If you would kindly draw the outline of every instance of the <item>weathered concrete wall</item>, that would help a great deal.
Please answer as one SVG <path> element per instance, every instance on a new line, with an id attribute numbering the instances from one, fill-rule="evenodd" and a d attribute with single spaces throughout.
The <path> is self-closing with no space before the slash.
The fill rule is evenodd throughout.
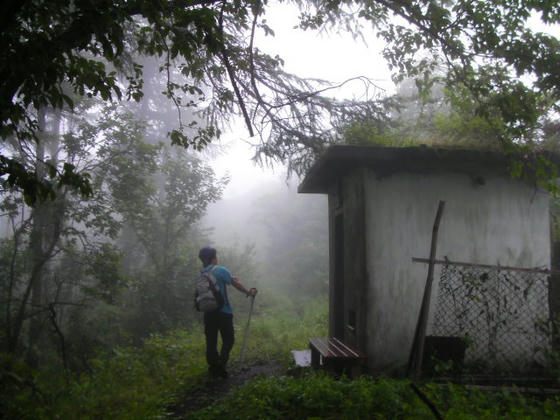
<path id="1" fill-rule="evenodd" d="M 439 231 L 437 258 L 447 257 L 452 260 L 488 264 L 497 264 L 522 267 L 550 267 L 548 195 L 519 181 L 513 181 L 507 177 L 487 174 L 473 181 L 471 176 L 459 174 L 427 174 L 397 173 L 379 179 L 372 170 L 366 170 L 364 175 L 366 234 L 366 263 L 369 280 L 367 288 L 367 335 L 365 339 L 370 368 L 374 370 L 391 370 L 405 365 L 408 359 L 427 274 L 427 265 L 412 262 L 411 257 L 429 257 L 432 227 L 439 200 L 446 200 L 446 205 Z M 432 297 L 434 304 L 438 288 L 435 282 Z M 434 280 L 439 279 L 439 270 L 436 270 Z"/>

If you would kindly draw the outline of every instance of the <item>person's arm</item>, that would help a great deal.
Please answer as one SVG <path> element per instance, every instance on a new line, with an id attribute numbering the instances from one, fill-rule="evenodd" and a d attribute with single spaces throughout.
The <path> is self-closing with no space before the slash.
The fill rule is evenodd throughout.
<path id="1" fill-rule="evenodd" d="M 237 277 L 233 275 L 232 280 L 232 284 L 235 288 L 241 292 L 245 293 L 248 297 L 250 295 L 255 296 L 258 292 L 257 288 L 252 288 L 248 290 L 239 282 Z"/>

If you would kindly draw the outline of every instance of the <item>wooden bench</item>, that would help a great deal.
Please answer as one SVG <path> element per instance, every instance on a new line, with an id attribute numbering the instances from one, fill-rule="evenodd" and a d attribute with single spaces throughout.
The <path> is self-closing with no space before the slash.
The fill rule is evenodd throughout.
<path id="1" fill-rule="evenodd" d="M 311 351 L 311 366 L 317 369 L 321 367 L 330 372 L 340 375 L 345 373 L 352 378 L 358 377 L 361 372 L 361 368 L 367 357 L 360 351 L 345 344 L 337 338 L 310 338 L 309 343 Z"/>

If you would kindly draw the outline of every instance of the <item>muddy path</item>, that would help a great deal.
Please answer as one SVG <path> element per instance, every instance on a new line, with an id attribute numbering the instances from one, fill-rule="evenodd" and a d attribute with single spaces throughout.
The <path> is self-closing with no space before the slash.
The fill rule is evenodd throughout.
<path id="1" fill-rule="evenodd" d="M 230 394 L 236 389 L 244 385 L 253 378 L 262 377 L 278 376 L 286 374 L 286 368 L 280 362 L 272 361 L 273 362 L 260 363 L 245 368 L 234 367 L 230 370 L 227 378 L 209 378 L 203 387 L 195 392 L 185 396 L 179 403 L 169 408 L 170 412 L 170 418 L 177 419 L 187 419 L 189 413 L 202 409 L 223 398 Z"/>

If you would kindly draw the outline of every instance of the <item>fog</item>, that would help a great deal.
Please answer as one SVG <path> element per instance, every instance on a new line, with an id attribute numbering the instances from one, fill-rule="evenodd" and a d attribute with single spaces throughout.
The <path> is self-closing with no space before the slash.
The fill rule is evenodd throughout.
<path id="1" fill-rule="evenodd" d="M 505 152 L 512 175 L 558 193 L 556 164 L 540 158 L 560 149 L 558 50 L 560 16 L 554 2 L 501 2 L 497 9 L 484 2 L 320 2 L 284 1 L 104 2 L 9 2 L 3 7 L 0 130 L 0 418 L 178 418 L 269 417 L 335 418 L 421 416 L 423 401 L 434 414 L 492 412 L 507 417 L 515 398 L 468 401 L 472 392 L 430 386 L 428 374 L 414 383 L 385 378 L 334 381 L 329 375 L 302 374 L 291 358 L 295 350 L 335 376 L 382 372 L 400 377 L 416 355 L 416 380 L 425 361 L 433 362 L 433 374 L 475 383 L 463 360 L 472 361 L 473 373 L 483 372 L 486 390 L 490 372 L 512 380 L 516 371 L 497 357 L 499 347 L 513 347 L 509 332 L 519 323 L 519 343 L 538 357 L 528 364 L 515 354 L 515 363 L 547 374 L 532 390 L 557 382 L 560 341 L 557 336 L 555 272 L 539 270 L 539 292 L 526 275 L 503 275 L 508 291 L 474 260 L 479 254 L 502 261 L 501 254 L 484 252 L 488 244 L 503 244 L 504 256 L 549 254 L 548 203 L 553 244 L 560 238 L 560 199 L 532 194 L 530 212 L 521 201 L 526 191 L 502 181 L 503 159 L 484 155 L 484 149 Z M 455 269 L 447 257 L 439 279 L 433 279 L 433 254 L 426 284 L 435 281 L 433 292 L 415 279 L 423 268 L 400 264 L 424 239 L 430 208 L 427 190 L 454 198 L 458 216 L 446 223 L 453 231 L 440 234 L 440 248 L 470 251 L 472 271 Z M 342 183 L 353 199 L 330 214 L 326 194 L 298 194 L 298 186 L 322 156 Z M 446 153 L 435 152 L 426 165 L 409 159 L 416 152 L 395 148 L 421 145 L 478 149 L 481 177 L 474 158 L 447 179 Z M 379 155 L 383 162 L 378 172 L 374 157 L 366 163 L 378 178 L 360 177 L 360 190 L 339 170 L 348 164 L 347 156 L 328 147 L 344 144 Z M 558 407 L 539 398 L 510 410 L 527 418 Z M 446 329 L 452 314 L 460 323 L 483 324 L 476 333 Z M 489 365 L 479 356 L 469 359 L 464 352 L 476 348 L 488 347 Z M 357 225 L 368 233 L 357 250 L 350 249 Z M 443 344 L 459 356 L 446 360 L 430 342 Z M 393 177 L 380 145 L 396 157 Z M 538 307 L 534 318 L 518 316 L 522 307 Z M 437 315 L 430 315 L 429 297 L 437 293 Z M 517 233 L 534 245 L 529 253 L 516 238 Z M 215 307 L 201 309 L 199 296 L 204 295 Z M 350 219 L 361 210 L 368 214 L 357 224 Z M 417 146 L 419 159 L 434 152 Z M 497 274 L 517 270 L 497 264 Z M 440 319 L 441 331 L 425 326 Z M 340 204 L 344 191 L 330 196 Z"/>
<path id="2" fill-rule="evenodd" d="M 297 277 L 303 278 L 308 277 L 307 273 L 294 272 L 286 274 L 288 267 L 293 268 L 294 263 L 305 256 L 309 259 L 307 266 L 316 265 L 315 270 L 321 272 L 324 277 L 322 281 L 327 281 L 328 273 L 327 258 L 328 248 L 327 200 L 325 195 L 306 195 L 298 194 L 295 179 L 290 182 L 280 175 L 276 180 L 270 180 L 256 185 L 244 192 L 225 198 L 210 206 L 206 215 L 202 220 L 202 225 L 210 230 L 210 237 L 215 247 L 231 247 L 240 249 L 253 248 L 256 265 L 267 269 L 261 271 L 269 273 L 258 279 L 267 286 L 272 282 L 278 283 L 278 278 L 283 278 L 287 286 L 297 284 Z M 302 288 L 316 286 L 300 284 Z M 326 288 L 322 288 L 322 293 L 326 293 Z"/>
<path id="3" fill-rule="evenodd" d="M 256 149 L 267 135 L 250 137 L 240 114 L 220 107 L 219 96 L 229 84 L 192 84 L 179 60 L 139 56 L 130 44 L 125 59 L 143 66 L 143 97 L 110 102 L 86 95 L 74 98 L 74 110 L 43 107 L 37 110 L 39 144 L 29 140 L 21 149 L 16 142 L 5 142 L 3 152 L 48 179 L 46 162 L 62 173 L 64 162 L 71 162 L 77 174 L 88 174 L 93 191 L 87 199 L 68 188 L 60 188 L 54 198 L 29 207 L 20 191 L 3 189 L 0 229 L 2 240 L 3 343 L 7 352 L 24 356 L 33 367 L 56 362 L 71 370 L 83 370 L 98 348 L 108 349 L 118 345 L 139 344 L 152 334 L 199 325 L 200 317 L 191 305 L 194 281 L 202 265 L 197 257 L 199 248 L 208 244 L 218 248 L 220 261 L 248 287 L 259 287 L 261 308 L 297 304 L 300 310 L 308 299 L 317 298 L 326 304 L 328 285 L 328 233 L 326 196 L 297 194 L 298 179 L 293 173 L 289 177 L 283 161 L 254 162 Z M 277 38 L 257 34 L 255 48 L 285 57 L 287 71 L 339 83 L 354 76 L 371 75 L 371 69 L 383 70 L 374 77 L 381 91 L 392 85 L 386 68 L 378 67 L 378 48 L 333 34 L 317 35 L 293 28 L 297 19 L 296 11 L 280 5 L 268 20 L 277 32 Z M 353 98 L 363 95 L 362 83 L 348 83 L 328 93 L 332 96 Z M 205 121 L 210 121 L 221 130 L 220 138 L 204 144 Z M 170 133 L 179 128 L 185 134 L 176 141 L 184 146 L 171 144 Z M 351 68 L 338 65 L 342 57 L 359 57 Z M 116 71 L 117 82 L 126 87 L 128 74 Z"/>
<path id="4" fill-rule="evenodd" d="M 179 328 L 194 329 L 201 321 L 192 304 L 194 281 L 201 267 L 197 250 L 209 244 L 219 249 L 220 262 L 249 287 L 258 287 L 262 292 L 259 305 L 274 307 L 276 296 L 291 299 L 297 289 L 298 300 L 319 296 L 326 302 L 328 271 L 327 209 L 325 197 L 300 195 L 296 192 L 298 179 L 287 177 L 282 165 L 259 167 L 250 160 L 254 153 L 235 119 L 219 121 L 224 132 L 222 139 L 200 149 L 172 145 L 168 134 L 178 127 L 178 111 L 182 120 L 196 121 L 203 127 L 204 116 L 186 107 L 178 109 L 177 103 L 161 94 L 171 80 L 161 71 L 156 59 L 138 56 L 135 60 L 144 66 L 144 94 L 143 99 L 108 103 L 92 98 L 75 98 L 75 112 L 61 111 L 46 107 L 40 109 L 39 143 L 29 142 L 24 150 L 6 143 L 5 151 L 28 167 L 36 167 L 47 177 L 44 161 L 61 170 L 64 162 L 72 162 L 78 174 L 89 174 L 93 191 L 86 199 L 68 188 L 60 188 L 54 198 L 28 206 L 19 190 L 2 189 L 2 214 L 0 218 L 3 316 L 2 342 L 8 352 L 21 355 L 33 366 L 60 364 L 66 369 L 80 371 L 88 368 L 88 360 L 99 348 L 106 349 L 128 344 L 139 345 L 149 336 Z M 175 64 L 170 70 L 171 79 L 175 84 L 188 83 Z M 197 126 L 183 128 L 187 136 L 197 136 Z M 211 86 L 200 86 L 200 93 L 212 98 Z M 242 314 L 247 309 L 242 300 L 237 303 Z M 189 101 L 188 93 L 181 98 Z"/>

